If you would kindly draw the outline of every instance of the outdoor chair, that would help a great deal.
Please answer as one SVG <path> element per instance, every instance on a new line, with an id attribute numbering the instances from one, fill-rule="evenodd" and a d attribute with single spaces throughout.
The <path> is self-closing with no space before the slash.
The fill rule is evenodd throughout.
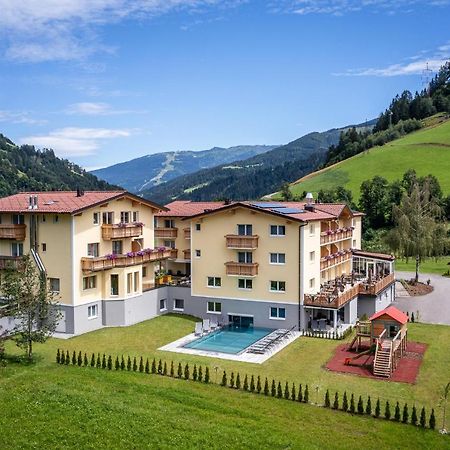
<path id="1" fill-rule="evenodd" d="M 203 332 L 203 327 L 201 322 L 197 322 L 196 324 L 195 322 L 195 330 L 194 332 L 195 336 L 202 336 Z"/>
<path id="2" fill-rule="evenodd" d="M 203 322 L 203 332 L 207 334 L 208 333 L 211 331 L 210 320 L 211 319 L 204 319 Z"/>

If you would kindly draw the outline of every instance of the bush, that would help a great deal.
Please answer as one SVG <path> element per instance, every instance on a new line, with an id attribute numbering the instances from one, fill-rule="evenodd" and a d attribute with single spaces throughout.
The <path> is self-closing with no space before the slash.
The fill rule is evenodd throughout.
<path id="1" fill-rule="evenodd" d="M 287 400 L 291 399 L 290 398 L 289 386 L 287 380 L 285 384 L 284 394 L 284 398 Z"/>
<path id="2" fill-rule="evenodd" d="M 348 410 L 349 405 L 348 404 L 347 394 L 345 390 L 344 392 L 343 399 L 342 410 L 345 412 L 349 411 Z"/>
<path id="3" fill-rule="evenodd" d="M 115 370 L 119 370 L 120 366 L 120 362 L 119 361 L 118 356 L 116 356 L 115 363 Z"/>
<path id="4" fill-rule="evenodd" d="M 294 401 L 296 400 L 296 390 L 295 385 L 296 384 L 292 383 L 291 396 L 291 400 Z"/>
<path id="5" fill-rule="evenodd" d="M 267 377 L 265 379 L 264 388 L 263 392 L 265 396 L 268 396 L 269 394 L 269 385 Z"/>
<path id="6" fill-rule="evenodd" d="M 144 372 L 144 365 L 143 358 L 141 355 L 139 365 L 139 372 L 142 373 Z"/>
<path id="7" fill-rule="evenodd" d="M 150 366 L 148 358 L 146 359 L 145 368 L 145 373 L 148 374 L 150 373 Z"/>
<path id="8" fill-rule="evenodd" d="M 108 370 L 112 370 L 112 358 L 110 354 L 108 357 L 108 365 L 107 363 Z"/>
<path id="9" fill-rule="evenodd" d="M 281 385 L 281 382 L 278 382 L 277 389 L 277 396 L 278 398 L 282 398 L 283 397 L 283 393 Z"/>
<path id="10" fill-rule="evenodd" d="M 414 405 L 412 410 L 411 419 L 411 424 L 416 426 L 418 421 L 417 412 L 416 406 Z"/>
<path id="11" fill-rule="evenodd" d="M 91 367 L 95 367 L 95 355 L 96 354 L 92 353 L 90 365 Z"/>
<path id="12" fill-rule="evenodd" d="M 163 368 L 161 359 L 159 359 L 158 366 L 157 374 L 158 373 L 160 375 L 162 375 L 162 372 Z"/>
<path id="13" fill-rule="evenodd" d="M 230 378 L 229 386 L 230 388 L 234 388 L 235 387 L 235 383 L 234 372 L 232 372 Z"/>
<path id="14" fill-rule="evenodd" d="M 184 373 L 184 378 L 187 380 L 189 380 L 190 376 L 190 372 L 189 365 L 188 362 L 185 366 Z"/>
<path id="15" fill-rule="evenodd" d="M 434 430 L 436 425 L 436 421 L 435 416 L 434 409 L 432 409 L 431 414 L 429 420 L 429 428 L 433 430 Z"/>
<path id="16" fill-rule="evenodd" d="M 60 364 L 61 358 L 60 351 L 59 347 L 57 350 L 56 357 L 56 361 L 59 365 Z"/>
<path id="17" fill-rule="evenodd" d="M 302 384 L 300 384 L 299 387 L 298 398 L 298 402 L 303 402 Z"/>
<path id="18" fill-rule="evenodd" d="M 333 405 L 333 409 L 337 410 L 338 408 L 339 410 L 339 396 L 338 392 L 335 392 L 335 395 Z"/>
<path id="19" fill-rule="evenodd" d="M 167 364 L 168 363 L 164 362 L 163 369 L 163 376 L 167 376 Z"/>
<path id="20" fill-rule="evenodd" d="M 106 358 L 105 354 L 103 354 L 102 359 L 102 369 L 105 369 L 107 367 Z"/>
<path id="21" fill-rule="evenodd" d="M 250 382 L 250 390 L 253 394 L 255 391 L 255 384 L 254 377 L 252 374 Z"/>
<path id="22" fill-rule="evenodd" d="M 197 381 L 198 377 L 198 373 L 196 364 L 194 364 L 193 373 L 193 377 L 192 375 L 193 381 Z"/>
<path id="23" fill-rule="evenodd" d="M 408 423 L 409 418 L 408 407 L 407 403 L 405 403 L 403 410 L 402 419 L 402 423 L 406 424 L 407 423 Z"/>
<path id="24" fill-rule="evenodd" d="M 248 381 L 248 377 L 249 376 L 245 375 L 243 386 L 243 390 L 246 391 L 248 391 L 249 387 Z"/>
<path id="25" fill-rule="evenodd" d="M 100 354 L 98 353 L 96 364 L 96 366 L 97 368 L 101 368 L 101 365 Z"/>
<path id="26" fill-rule="evenodd" d="M 227 386 L 227 376 L 225 371 L 223 371 L 222 381 L 221 385 L 223 386 Z"/>
<path id="27" fill-rule="evenodd" d="M 351 397 L 349 411 L 352 414 L 356 413 L 355 412 L 355 408 L 354 395 L 352 392 Z"/>
<path id="28" fill-rule="evenodd" d="M 121 360 L 120 367 L 122 371 L 125 370 L 126 365 L 125 362 L 124 356 L 122 354 Z"/>
<path id="29" fill-rule="evenodd" d="M 274 379 L 272 380 L 271 389 L 271 396 L 274 397 L 276 396 L 276 384 Z"/>
<path id="30" fill-rule="evenodd" d="M 324 405 L 326 408 L 330 408 L 331 404 L 330 399 L 329 390 L 327 389 L 325 396 Z"/>
<path id="31" fill-rule="evenodd" d="M 357 410 L 358 414 L 364 414 L 364 408 L 363 401 L 361 396 L 359 396 L 358 404 L 357 406 Z"/>
<path id="32" fill-rule="evenodd" d="M 236 382 L 236 387 L 237 389 L 241 389 L 241 382 L 240 375 L 241 374 L 237 373 Z"/>
<path id="33" fill-rule="evenodd" d="M 426 426 L 426 416 L 425 407 L 422 407 L 420 417 L 420 421 L 419 423 L 420 427 L 425 428 Z"/>
<path id="34" fill-rule="evenodd" d="M 199 366 L 198 375 L 198 381 L 201 382 L 203 381 L 203 373 L 202 366 Z"/>
<path id="35" fill-rule="evenodd" d="M 131 358 L 129 355 L 127 358 L 127 371 L 131 371 L 132 366 L 131 362 Z"/>
<path id="36" fill-rule="evenodd" d="M 170 373 L 170 377 L 174 377 L 175 376 L 174 367 L 174 363 L 175 362 L 171 361 Z"/>
<path id="37" fill-rule="evenodd" d="M 137 364 L 137 360 L 135 356 L 133 359 L 133 371 L 136 372 L 138 368 Z"/>
<path id="38" fill-rule="evenodd" d="M 394 416 L 394 420 L 398 422 L 400 421 L 401 416 L 399 402 L 397 401 L 395 408 Z"/>
<path id="39" fill-rule="evenodd" d="M 72 365 L 76 365 L 77 363 L 77 359 L 75 350 L 74 349 L 72 356 Z"/>
<path id="40" fill-rule="evenodd" d="M 209 383 L 210 379 L 209 369 L 208 365 L 205 369 L 205 377 L 204 381 L 205 383 Z"/>
<path id="41" fill-rule="evenodd" d="M 375 410 L 375 414 L 374 414 L 376 418 L 379 418 L 381 413 L 380 401 L 378 397 L 376 404 Z"/>
<path id="42" fill-rule="evenodd" d="M 307 403 L 309 402 L 309 391 L 307 383 L 305 386 L 304 397 L 304 402 Z"/>
<path id="43" fill-rule="evenodd" d="M 66 359 L 64 351 L 62 351 L 60 357 L 60 364 L 64 365 L 65 363 L 65 359 Z"/>
<path id="44" fill-rule="evenodd" d="M 70 361 L 70 357 L 68 349 L 66 352 L 65 361 L 65 365 L 69 365 Z"/>
<path id="45" fill-rule="evenodd" d="M 152 374 L 156 374 L 157 369 L 156 366 L 156 362 L 155 358 L 153 358 L 151 368 L 151 372 Z"/>
<path id="46" fill-rule="evenodd" d="M 78 366 L 81 367 L 83 363 L 83 360 L 82 353 L 83 352 L 79 351 L 77 361 Z"/>
<path id="47" fill-rule="evenodd" d="M 260 376 L 258 375 L 257 379 L 256 388 L 257 393 L 260 394 L 260 393 L 262 389 Z"/>
<path id="48" fill-rule="evenodd" d="M 390 406 L 389 401 L 386 401 L 385 408 L 384 416 L 386 420 L 389 420 L 391 417 Z"/>
<path id="49" fill-rule="evenodd" d="M 369 395 L 368 398 L 366 406 L 365 412 L 367 415 L 371 415 L 372 413 L 371 397 Z"/>
<path id="50" fill-rule="evenodd" d="M 180 362 L 178 365 L 177 374 L 178 378 L 182 378 L 182 366 Z"/>

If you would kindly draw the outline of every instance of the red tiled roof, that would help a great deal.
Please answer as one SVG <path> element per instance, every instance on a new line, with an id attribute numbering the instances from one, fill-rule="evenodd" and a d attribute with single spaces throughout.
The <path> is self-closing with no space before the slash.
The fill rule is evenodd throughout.
<path id="1" fill-rule="evenodd" d="M 169 210 L 167 211 L 158 213 L 156 216 L 161 217 L 163 216 L 168 217 L 188 217 L 202 213 L 206 211 L 216 209 L 221 207 L 226 204 L 223 202 L 203 202 L 181 201 L 174 201 L 164 206 Z"/>
<path id="2" fill-rule="evenodd" d="M 354 250 L 353 253 L 356 256 L 368 257 L 371 258 L 385 260 L 389 261 L 393 261 L 395 260 L 395 256 L 386 254 L 370 252 L 359 250 Z"/>
<path id="3" fill-rule="evenodd" d="M 380 311 L 369 318 L 369 321 L 375 320 L 383 315 L 387 315 L 389 316 L 396 321 L 402 324 L 402 325 L 408 322 L 408 318 L 407 315 L 393 306 L 389 306 L 389 307 L 385 309 Z"/>
<path id="4" fill-rule="evenodd" d="M 68 213 L 73 214 L 94 206 L 125 196 L 154 208 L 159 209 L 163 207 L 124 191 L 85 191 L 83 195 L 77 196 L 77 191 L 48 191 L 46 192 L 26 192 L 20 193 L 6 197 L 0 199 L 0 212 L 21 213 L 35 212 L 46 213 Z M 30 196 L 37 196 L 37 209 L 31 209 L 28 208 Z"/>

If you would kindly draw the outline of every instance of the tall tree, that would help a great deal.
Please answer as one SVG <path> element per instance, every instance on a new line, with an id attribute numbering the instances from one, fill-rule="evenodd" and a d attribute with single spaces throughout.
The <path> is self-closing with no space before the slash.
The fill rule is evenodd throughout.
<path id="1" fill-rule="evenodd" d="M 60 315 L 55 308 L 56 304 L 53 293 L 49 290 L 45 276 L 39 274 L 30 256 L 25 256 L 18 270 L 7 270 L 0 287 L 5 304 L 2 310 L 2 315 L 14 317 L 16 325 L 10 332 L 10 336 L 17 346 L 25 350 L 28 359 L 32 359 L 34 342 L 43 343 L 52 335 L 56 328 Z"/>
<path id="2" fill-rule="evenodd" d="M 379 228 L 385 226 L 388 216 L 389 218 L 390 204 L 387 195 L 388 181 L 384 178 L 376 175 L 373 179 L 364 181 L 361 185 L 360 208 L 365 212 L 368 225 L 372 228 Z"/>

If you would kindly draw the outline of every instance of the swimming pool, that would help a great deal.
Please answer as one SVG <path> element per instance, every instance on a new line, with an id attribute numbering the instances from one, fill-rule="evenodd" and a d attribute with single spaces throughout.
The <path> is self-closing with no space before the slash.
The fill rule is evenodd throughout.
<path id="1" fill-rule="evenodd" d="M 273 329 L 263 328 L 256 328 L 250 327 L 246 328 L 234 327 L 230 325 L 215 332 L 197 339 L 185 345 L 184 348 L 233 354 L 238 354 L 259 340 L 273 331 Z"/>

